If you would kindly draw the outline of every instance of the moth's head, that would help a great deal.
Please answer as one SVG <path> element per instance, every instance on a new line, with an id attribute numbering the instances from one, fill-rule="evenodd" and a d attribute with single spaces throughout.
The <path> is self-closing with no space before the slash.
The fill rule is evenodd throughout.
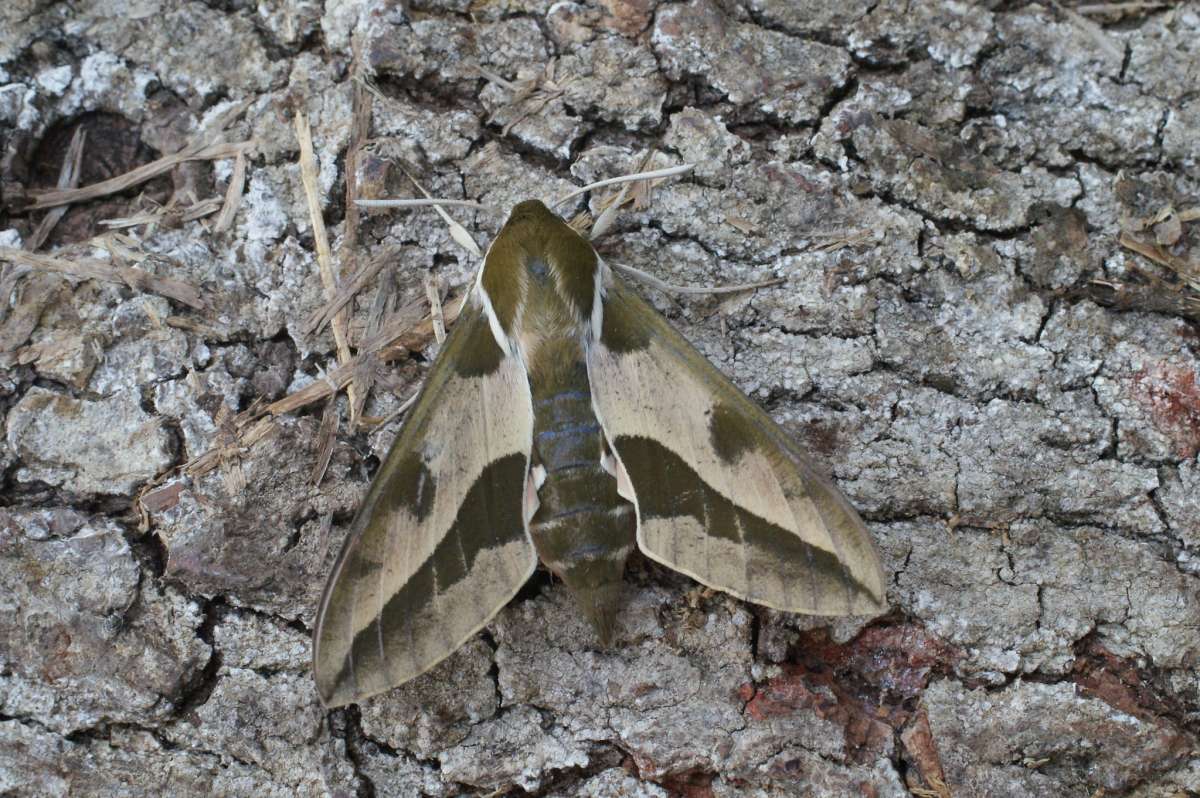
<path id="1" fill-rule="evenodd" d="M 530 199 L 521 202 L 514 206 L 506 222 L 505 227 L 512 225 L 532 225 L 562 223 L 561 219 L 548 208 L 540 199 Z"/>
<path id="2" fill-rule="evenodd" d="M 517 204 L 489 248 L 478 279 L 477 292 L 497 342 L 505 352 L 519 351 L 531 359 L 543 338 L 575 334 L 598 335 L 602 325 L 604 267 L 591 243 L 550 210 L 542 201 L 530 199 Z"/>
<path id="3" fill-rule="evenodd" d="M 531 256 L 539 257 L 550 251 L 559 251 L 566 247 L 577 247 L 582 244 L 591 249 L 590 243 L 571 228 L 539 199 L 529 199 L 521 202 L 514 206 L 507 219 L 494 240 L 487 257 L 488 262 L 503 258 Z"/>

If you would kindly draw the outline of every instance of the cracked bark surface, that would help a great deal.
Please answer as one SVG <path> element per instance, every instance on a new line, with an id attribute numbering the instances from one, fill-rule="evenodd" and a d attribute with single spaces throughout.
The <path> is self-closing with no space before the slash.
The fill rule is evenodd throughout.
<path id="1" fill-rule="evenodd" d="M 0 795 L 161 795 L 902 796 L 1187 795 L 1200 793 L 1200 298 L 1170 269 L 1118 243 L 1137 231 L 1200 279 L 1200 219 L 1172 228 L 1162 210 L 1200 207 L 1200 5 L 1186 3 L 1085 18 L 1057 5 L 870 2 L 331 0 L 13 2 L 0 5 L 0 246 L 22 246 L 42 217 L 20 209 L 23 189 L 53 187 L 73 129 L 87 129 L 82 186 L 178 150 L 202 125 L 236 102 L 250 101 L 227 140 L 254 139 L 241 207 L 227 233 L 199 220 L 128 228 L 144 269 L 200 287 L 208 303 L 202 312 L 123 285 L 6 268 L 0 332 Z M 659 166 L 695 160 L 694 176 L 655 188 L 649 206 L 621 214 L 600 252 L 675 283 L 721 285 L 783 276 L 785 284 L 734 296 L 647 296 L 713 361 L 805 444 L 870 522 L 892 578 L 886 617 L 832 620 L 779 614 L 712 593 L 643 559 L 632 562 L 618 645 L 599 651 L 562 587 L 539 575 L 481 635 L 427 675 L 361 706 L 324 714 L 309 676 L 309 633 L 322 581 L 396 423 L 338 435 L 323 482 L 311 485 L 322 406 L 292 412 L 224 469 L 187 477 L 176 468 L 227 439 L 223 412 L 277 399 L 336 366 L 331 332 L 308 334 L 306 320 L 324 301 L 297 161 L 294 107 L 309 114 L 334 251 L 347 233 L 344 197 L 356 51 L 372 87 L 372 127 L 355 176 L 364 196 L 408 195 L 404 166 L 434 194 L 502 207 L 636 169 L 652 146 Z M 476 268 L 433 214 L 364 216 L 356 255 L 396 246 L 397 261 L 352 304 L 351 331 L 361 334 L 379 290 L 401 304 L 423 297 L 426 274 L 461 286 Z M 233 162 L 189 162 L 137 188 L 70 207 L 46 249 L 104 257 L 96 248 L 64 250 L 103 232 L 98 221 L 224 194 Z M 434 349 L 380 367 L 365 412 L 386 417 L 419 385 Z M 455 216 L 486 242 L 503 217 L 460 212 Z M 157 478 L 145 525 L 132 502 Z"/>

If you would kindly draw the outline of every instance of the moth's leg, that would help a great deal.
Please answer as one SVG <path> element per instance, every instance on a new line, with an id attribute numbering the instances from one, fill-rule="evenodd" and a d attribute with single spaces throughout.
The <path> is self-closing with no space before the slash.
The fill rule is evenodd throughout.
<path id="1" fill-rule="evenodd" d="M 630 479 L 623 465 L 614 453 L 609 442 L 605 437 L 600 463 L 604 470 L 616 479 L 618 495 L 632 503 L 636 502 L 635 496 Z"/>
<path id="2" fill-rule="evenodd" d="M 546 478 L 546 469 L 538 460 L 535 452 L 532 456 L 534 461 L 529 470 L 526 480 L 523 501 L 523 518 L 527 528 L 530 521 L 536 513 L 540 506 L 540 501 L 537 495 Z"/>

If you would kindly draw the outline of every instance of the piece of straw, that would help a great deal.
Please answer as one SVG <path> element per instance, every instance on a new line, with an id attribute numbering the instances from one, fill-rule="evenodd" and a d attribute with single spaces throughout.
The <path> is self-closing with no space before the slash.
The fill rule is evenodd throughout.
<path id="1" fill-rule="evenodd" d="M 74 132 L 63 161 L 56 187 L 63 190 L 76 188 L 80 179 L 83 148 L 86 135 L 82 126 L 77 126 Z M 43 245 L 54 228 L 68 210 L 65 204 L 50 209 L 26 244 L 26 250 L 35 251 Z"/>
<path id="2" fill-rule="evenodd" d="M 0 260 L 6 260 L 18 266 L 26 266 L 34 270 L 63 274 L 83 279 L 93 279 L 126 285 L 135 290 L 156 294 L 176 301 L 198 310 L 205 307 L 204 299 L 199 289 L 186 282 L 157 276 L 141 269 L 118 266 L 108 262 L 90 258 L 82 258 L 71 260 L 27 252 L 16 248 L 0 247 Z"/>
<path id="3" fill-rule="evenodd" d="M 295 115 L 295 127 L 300 150 L 300 172 L 310 217 L 320 274 L 327 300 L 334 298 L 338 291 L 338 281 L 333 269 L 333 259 L 321 209 L 318 180 L 319 174 L 314 153 L 310 127 L 303 109 L 298 109 Z M 338 362 L 343 367 L 354 359 L 349 348 L 347 318 L 344 306 L 333 315 L 332 324 Z M 355 397 L 352 388 L 349 392 L 352 405 Z"/>
<path id="4" fill-rule="evenodd" d="M 243 196 L 247 165 L 247 157 L 245 152 L 240 152 L 237 156 L 232 174 L 229 181 L 221 211 L 214 225 L 214 232 L 219 233 L 229 229 L 232 225 Z"/>

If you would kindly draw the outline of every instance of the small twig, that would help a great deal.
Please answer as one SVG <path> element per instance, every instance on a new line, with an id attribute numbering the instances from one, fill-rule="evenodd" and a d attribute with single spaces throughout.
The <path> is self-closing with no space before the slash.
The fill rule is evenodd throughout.
<path id="1" fill-rule="evenodd" d="M 1151 10 L 1169 5 L 1165 2 L 1116 2 L 1112 3 L 1101 3 L 1082 5 L 1075 7 L 1075 11 L 1081 14 L 1090 15 L 1122 14 L 1133 11 Z"/>
<path id="2" fill-rule="evenodd" d="M 205 307 L 203 296 L 197 288 L 185 282 L 157 276 L 140 269 L 118 266 L 107 262 L 89 258 L 70 260 L 27 252 L 14 248 L 0 247 L 0 260 L 7 260 L 18 266 L 26 266 L 36 270 L 63 274 L 82 279 L 93 279 L 126 285 L 133 289 L 155 294 L 174 300 L 198 310 Z"/>
<path id="3" fill-rule="evenodd" d="M 226 192 L 221 212 L 214 225 L 214 232 L 223 232 L 231 227 L 242 200 L 247 167 L 247 155 L 243 152 L 238 154 Z"/>
<path id="4" fill-rule="evenodd" d="M 514 109 L 514 116 L 502 127 L 501 134 L 506 137 L 514 127 L 527 118 L 540 112 L 552 101 L 564 95 L 567 87 L 575 78 L 570 76 L 562 80 L 556 80 L 555 75 L 558 63 L 557 59 L 551 59 L 540 73 L 511 82 L 481 67 L 477 68 L 482 76 L 510 93 L 506 103 L 491 114 L 488 119 L 489 124 L 496 120 L 509 108 Z"/>
<path id="5" fill-rule="evenodd" d="M 726 213 L 725 218 L 725 222 L 733 227 L 743 234 L 748 235 L 758 234 L 758 227 L 752 221 Z"/>
<path id="6" fill-rule="evenodd" d="M 276 416 L 306 406 L 331 394 L 335 385 L 339 389 L 345 386 L 353 377 L 355 368 L 368 356 L 377 357 L 381 362 L 404 356 L 408 351 L 419 348 L 428 342 L 433 335 L 432 320 L 427 317 L 414 323 L 414 315 L 419 319 L 420 315 L 408 313 L 403 308 L 384 325 L 379 333 L 364 340 L 360 343 L 358 356 L 347 364 L 341 365 L 326 375 L 326 379 L 317 380 L 266 407 L 264 411 Z M 456 319 L 468 294 L 464 291 L 443 306 L 444 321 L 448 324 Z M 417 314 L 421 313 L 425 303 L 423 297 L 419 302 L 411 303 L 408 308 L 417 307 Z"/>
<path id="7" fill-rule="evenodd" d="M 495 73 L 482 67 L 477 67 L 478 72 L 487 80 L 511 92 L 516 92 L 521 88 L 517 84 L 507 80 Z"/>
<path id="8" fill-rule="evenodd" d="M 319 486 L 326 472 L 333 453 L 340 418 L 337 408 L 337 394 L 330 394 L 323 411 L 317 437 L 318 443 L 317 455 L 310 478 L 311 484 L 315 487 Z"/>
<path id="9" fill-rule="evenodd" d="M 1105 280 L 1093 280 L 1075 293 L 1103 305 L 1125 310 L 1162 313 L 1200 321 L 1200 295 L 1193 295 L 1170 286 L 1152 275 L 1142 275 L 1150 281 L 1146 284 Z"/>
<path id="10" fill-rule="evenodd" d="M 375 426 L 380 427 L 384 426 L 405 413 L 415 404 L 420 394 L 419 387 L 416 391 L 398 407 L 390 413 L 376 421 Z"/>
<path id="11" fill-rule="evenodd" d="M 225 129 L 247 109 L 253 100 L 248 99 L 229 108 L 211 124 L 197 134 L 177 152 L 165 156 L 121 175 L 81 188 L 59 189 L 35 193 L 26 210 L 35 210 L 89 200 L 119 192 L 152 179 L 187 161 L 200 160 L 220 160 L 236 157 L 254 146 L 253 140 L 230 144 L 218 141 Z"/>
<path id="12" fill-rule="evenodd" d="M 236 143 L 224 143 L 214 144 L 194 152 L 186 150 L 180 153 L 166 156 L 116 177 L 81 188 L 69 189 L 57 189 L 34 195 L 33 201 L 28 205 L 28 210 L 37 210 L 94 199 L 116 193 L 164 174 L 181 163 L 197 160 L 221 160 L 235 157 L 253 147 L 252 140 Z"/>
<path id="13" fill-rule="evenodd" d="M 230 440 L 219 440 L 213 447 L 181 466 L 181 470 L 189 476 L 198 476 L 209 472 L 221 465 L 228 459 L 238 457 L 277 430 L 276 423 L 272 418 L 260 418 L 243 431 L 240 425 L 235 424 L 236 437 Z"/>
<path id="14" fill-rule="evenodd" d="M 83 148 L 86 135 L 82 126 L 77 126 L 74 132 L 63 161 L 57 183 L 57 188 L 66 190 L 76 188 L 80 179 Z M 43 245 L 56 225 L 66 213 L 68 209 L 65 204 L 51 209 L 41 221 L 35 231 L 26 244 L 26 250 L 35 251 Z"/>
<path id="15" fill-rule="evenodd" d="M 1194 264 L 1169 252 L 1159 245 L 1145 242 L 1126 232 L 1122 231 L 1118 238 L 1118 244 L 1170 269 L 1178 275 L 1181 279 L 1195 290 L 1200 292 L 1200 264 Z"/>
<path id="16" fill-rule="evenodd" d="M 659 180 L 643 180 L 627 184 L 630 188 L 634 210 L 643 210 L 649 207 L 651 190 L 656 185 L 663 181 Z M 657 154 L 656 149 L 650 148 L 639 167 L 639 171 L 644 171 L 649 168 Z"/>
<path id="17" fill-rule="evenodd" d="M 311 130 L 304 109 L 297 109 L 294 122 L 300 150 L 300 171 L 311 223 L 320 275 L 327 299 L 332 299 L 338 294 L 338 280 L 333 269 L 333 259 L 323 218 L 319 192 L 319 173 L 313 149 Z M 332 325 L 338 362 L 343 367 L 352 360 L 348 337 L 348 322 L 344 307 L 333 313 Z M 352 386 L 348 391 L 350 402 L 354 403 L 355 394 Z"/>
<path id="18" fill-rule="evenodd" d="M 623 264 L 609 262 L 610 266 L 661 291 L 680 294 L 702 295 L 734 293 L 782 284 L 786 282 L 786 278 L 773 278 L 769 280 L 751 283 L 727 286 L 709 287 L 684 286 L 668 283 L 648 273 L 634 267 Z"/>
<path id="19" fill-rule="evenodd" d="M 223 456 L 219 458 L 218 464 L 228 495 L 237 496 L 243 493 L 246 487 L 245 473 L 242 467 L 239 448 L 237 444 L 236 416 L 226 403 L 222 403 L 217 412 L 214 422 L 217 428 L 218 440 L 224 441 Z"/>
<path id="20" fill-rule="evenodd" d="M 383 360 L 393 359 L 403 353 L 426 346 L 433 336 L 432 319 L 426 309 L 427 301 L 423 298 L 410 303 L 389 317 L 379 332 L 364 339 L 359 350 L 378 353 Z M 447 327 L 455 321 L 470 296 L 471 286 L 467 286 L 450 300 L 443 302 L 443 320 Z"/>
<path id="21" fill-rule="evenodd" d="M 441 301 L 438 281 L 436 275 L 428 275 L 425 280 L 425 288 L 430 307 L 430 315 L 434 337 L 439 345 L 444 342 L 446 335 L 443 311 Z"/>
<path id="22" fill-rule="evenodd" d="M 165 207 L 132 216 L 101 220 L 97 223 L 111 230 L 147 225 L 160 225 L 168 221 L 176 220 L 180 222 L 192 221 L 210 215 L 222 208 L 223 200 L 218 198 L 210 198 L 200 201 L 182 210 L 173 209 Z"/>
<path id="23" fill-rule="evenodd" d="M 393 262 L 398 256 L 400 251 L 398 247 L 390 245 L 376 253 L 358 273 L 348 282 L 340 286 L 337 293 L 324 305 L 316 310 L 305 322 L 304 330 L 309 336 L 319 331 L 339 310 L 346 305 L 374 279 L 385 266 Z"/>
<path id="24" fill-rule="evenodd" d="M 806 237 L 812 239 L 814 243 L 809 249 L 813 251 L 824 252 L 835 252 L 844 248 L 857 245 L 869 240 L 871 231 L 851 229 L 837 232 L 816 232 L 805 235 Z"/>
<path id="25" fill-rule="evenodd" d="M 220 467 L 227 490 L 238 491 L 245 490 L 244 475 L 241 471 L 240 456 L 279 429 L 274 419 L 263 417 L 262 401 L 256 399 L 248 408 L 236 415 L 223 403 L 214 417 L 214 423 L 217 429 L 214 442 L 209 449 L 185 462 L 158 475 L 144 488 L 134 502 L 136 511 L 140 514 L 142 531 L 149 528 L 151 514 L 175 505 L 183 488 L 181 482 L 158 491 L 152 489 L 179 474 L 196 477 Z M 200 390 L 194 380 L 196 372 L 189 372 L 188 379 L 194 390 Z"/>

